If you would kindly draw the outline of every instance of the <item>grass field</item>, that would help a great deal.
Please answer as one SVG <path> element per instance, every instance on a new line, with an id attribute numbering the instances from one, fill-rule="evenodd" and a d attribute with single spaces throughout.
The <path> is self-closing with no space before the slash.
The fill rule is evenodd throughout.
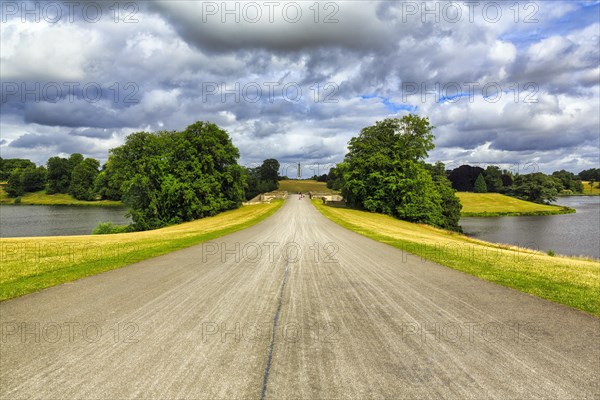
<path id="1" fill-rule="evenodd" d="M 279 190 L 283 191 L 287 191 L 291 193 L 303 192 L 305 193 L 310 191 L 314 192 L 329 193 L 338 193 L 332 190 L 327 187 L 325 182 L 319 182 L 312 180 L 283 180 L 279 182 Z"/>
<path id="2" fill-rule="evenodd" d="M 284 201 L 275 201 L 269 204 L 261 204 L 243 207 L 222 213 L 216 216 L 151 231 L 106 235 L 21 238 L 0 238 L 0 261 L 2 265 L 0 272 L 0 301 L 30 293 L 41 289 L 121 267 L 129 264 L 184 248 L 240 230 L 259 222 L 272 214 L 282 205 Z"/>
<path id="3" fill-rule="evenodd" d="M 586 195 L 600 195 L 600 183 L 596 182 L 595 181 L 592 187 L 592 184 L 591 186 L 589 181 L 582 181 L 584 187 L 583 194 Z"/>
<path id="4" fill-rule="evenodd" d="M 553 256 L 527 249 L 481 241 L 463 235 L 434 228 L 429 226 L 410 223 L 380 214 L 323 205 L 320 201 L 312 200 L 315 207 L 328 218 L 340 225 L 372 239 L 391 245 L 404 251 L 495 283 L 512 288 L 600 316 L 600 262 L 591 259 Z"/>
<path id="5" fill-rule="evenodd" d="M 458 192 L 457 195 L 463 207 L 461 211 L 461 216 L 498 216 L 521 215 L 548 215 L 570 213 L 576 211 L 567 207 L 540 204 L 521 200 L 513 197 L 507 196 L 497 193 L 478 193 Z"/>
<path id="6" fill-rule="evenodd" d="M 22 196 L 20 204 L 25 205 L 65 205 L 88 206 L 123 206 L 123 202 L 107 200 L 91 201 L 86 201 L 78 200 L 67 194 L 57 194 L 49 195 L 44 191 L 37 191 L 39 192 L 27 193 Z M 0 187 L 0 204 L 14 204 L 15 199 L 8 196 L 1 185 Z"/>

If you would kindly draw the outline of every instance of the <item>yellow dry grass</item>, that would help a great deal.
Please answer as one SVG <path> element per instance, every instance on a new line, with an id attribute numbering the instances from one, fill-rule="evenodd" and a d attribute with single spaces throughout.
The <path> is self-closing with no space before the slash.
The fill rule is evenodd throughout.
<path id="1" fill-rule="evenodd" d="M 424 258 L 478 277 L 586 311 L 600 316 L 600 261 L 584 258 L 553 256 L 525 248 L 491 243 L 471 238 L 464 235 L 435 228 L 430 226 L 411 223 L 380 214 L 344 208 L 329 207 L 314 201 L 315 205 L 323 214 L 337 223 L 360 234 L 391 245 Z"/>
<path id="2" fill-rule="evenodd" d="M 277 201 L 269 204 L 260 204 L 247 206 L 195 221 L 150 231 L 102 235 L 18 238 L 0 238 L 0 259 L 2 266 L 0 270 L 0 300 L 14 297 L 50 286 L 102 272 L 193 245 L 249 226 L 260 221 L 275 212 L 283 202 Z"/>

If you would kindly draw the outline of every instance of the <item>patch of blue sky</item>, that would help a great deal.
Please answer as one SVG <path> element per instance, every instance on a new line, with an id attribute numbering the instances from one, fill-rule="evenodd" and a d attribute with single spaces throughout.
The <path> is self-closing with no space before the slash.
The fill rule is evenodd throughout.
<path id="1" fill-rule="evenodd" d="M 557 18 L 550 19 L 541 17 L 540 15 L 531 17 L 538 22 L 530 23 L 525 23 L 523 20 L 519 22 L 517 29 L 505 33 L 499 36 L 499 39 L 512 42 L 520 49 L 526 48 L 534 43 L 553 36 L 565 36 L 574 31 L 579 30 L 596 23 L 600 23 L 600 1 L 573 1 L 568 3 L 576 8 Z M 552 6 L 552 1 L 542 3 L 538 2 L 541 6 Z"/>
<path id="2" fill-rule="evenodd" d="M 396 113 L 400 111 L 405 111 L 414 112 L 418 110 L 418 106 L 414 106 L 409 104 L 401 103 L 395 103 L 388 98 L 383 96 L 381 96 L 374 94 L 370 94 L 368 95 L 364 95 L 358 96 L 362 99 L 371 99 L 375 98 L 381 100 L 381 103 L 385 106 L 387 110 L 391 112 Z"/>

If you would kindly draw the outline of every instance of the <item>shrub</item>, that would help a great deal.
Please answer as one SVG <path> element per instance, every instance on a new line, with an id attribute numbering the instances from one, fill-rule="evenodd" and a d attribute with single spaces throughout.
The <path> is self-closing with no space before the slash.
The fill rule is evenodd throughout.
<path id="1" fill-rule="evenodd" d="M 111 222 L 102 222 L 97 225 L 98 226 L 94 229 L 92 234 L 98 235 L 105 234 L 115 234 L 122 233 L 131 232 L 132 230 L 130 225 L 118 225 Z"/>

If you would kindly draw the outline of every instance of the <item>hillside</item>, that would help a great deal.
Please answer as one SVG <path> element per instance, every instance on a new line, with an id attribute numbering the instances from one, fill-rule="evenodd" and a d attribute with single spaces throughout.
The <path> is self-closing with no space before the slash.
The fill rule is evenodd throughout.
<path id="1" fill-rule="evenodd" d="M 325 182 L 318 182 L 314 180 L 283 180 L 279 182 L 279 191 L 287 191 L 291 193 L 303 192 L 305 193 L 311 191 L 311 192 L 328 193 L 338 193 L 332 190 L 327 187 Z"/>
<path id="2" fill-rule="evenodd" d="M 462 216 L 498 216 L 521 215 L 544 215 L 561 214 L 574 212 L 574 210 L 567 207 L 550 205 L 546 205 L 530 202 L 497 193 L 478 193 L 458 192 L 457 194 L 463 206 L 461 213 Z"/>

